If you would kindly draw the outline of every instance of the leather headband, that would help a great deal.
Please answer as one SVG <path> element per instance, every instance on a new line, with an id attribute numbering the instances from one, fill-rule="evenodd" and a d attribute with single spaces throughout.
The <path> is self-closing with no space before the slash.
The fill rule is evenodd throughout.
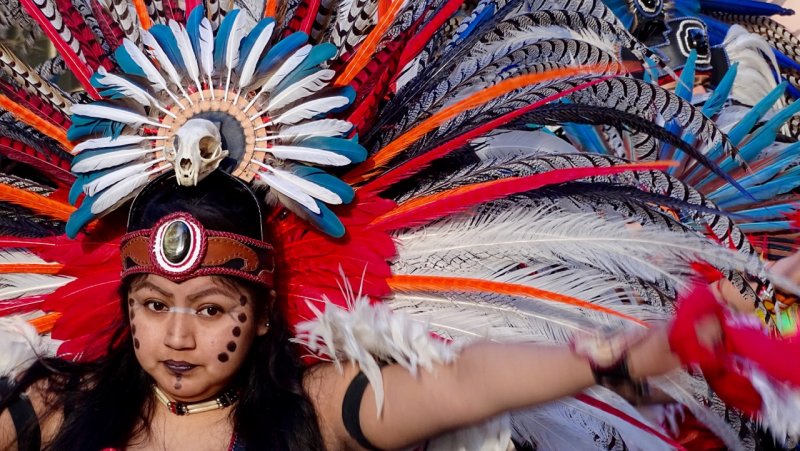
<path id="1" fill-rule="evenodd" d="M 206 230 L 198 220 L 188 213 L 178 212 L 164 217 L 151 228 L 140 230 L 124 235 L 121 242 L 122 277 L 137 274 L 155 274 L 176 282 L 180 282 L 195 277 L 209 275 L 221 275 L 237 277 L 272 287 L 275 267 L 273 247 L 268 243 L 248 237 L 226 232 Z"/>

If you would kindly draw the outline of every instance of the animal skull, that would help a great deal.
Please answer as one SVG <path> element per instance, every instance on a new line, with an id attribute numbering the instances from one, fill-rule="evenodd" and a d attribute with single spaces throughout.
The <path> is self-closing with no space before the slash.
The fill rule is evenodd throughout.
<path id="1" fill-rule="evenodd" d="M 182 125 L 174 136 L 171 149 L 167 151 L 166 160 L 173 164 L 178 184 L 184 186 L 193 186 L 218 167 L 220 163 L 228 154 L 228 150 L 222 150 L 221 134 L 218 127 L 210 121 L 205 119 L 189 119 Z"/>

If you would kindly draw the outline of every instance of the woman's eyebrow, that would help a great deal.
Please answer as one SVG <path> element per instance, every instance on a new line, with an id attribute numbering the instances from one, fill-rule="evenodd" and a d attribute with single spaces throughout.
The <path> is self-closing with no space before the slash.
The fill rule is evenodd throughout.
<path id="1" fill-rule="evenodd" d="M 234 299 L 238 296 L 236 293 L 228 289 L 222 288 L 224 287 L 213 286 L 187 296 L 187 298 L 190 302 L 194 302 L 198 299 L 208 296 L 217 294 L 225 296 Z"/>
<path id="2" fill-rule="evenodd" d="M 134 292 L 144 289 L 150 289 L 157 292 L 163 296 L 169 298 L 174 298 L 173 294 L 156 285 L 148 281 L 144 281 L 136 284 L 132 287 Z"/>

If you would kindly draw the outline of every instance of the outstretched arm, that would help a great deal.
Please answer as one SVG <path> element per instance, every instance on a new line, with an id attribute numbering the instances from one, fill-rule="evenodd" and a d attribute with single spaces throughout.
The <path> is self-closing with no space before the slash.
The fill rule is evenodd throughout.
<path id="1" fill-rule="evenodd" d="M 386 367 L 383 371 L 385 402 L 382 414 L 378 417 L 373 390 L 367 387 L 360 409 L 360 424 L 365 437 L 376 447 L 388 449 L 406 447 L 447 431 L 482 421 L 506 411 L 541 403 L 577 393 L 595 383 L 588 360 L 575 354 L 567 346 L 477 343 L 464 348 L 454 363 L 436 366 L 432 372 L 421 371 L 416 378 L 397 365 Z M 311 372 L 307 379 L 308 392 L 317 407 L 323 434 L 331 450 L 357 446 L 344 427 L 342 419 L 342 402 L 348 386 L 358 372 L 357 368 L 348 366 L 342 375 L 331 365 L 324 365 Z M 630 350 L 628 363 L 632 378 L 637 378 L 664 373 L 679 366 L 678 359 L 670 352 L 664 328 L 653 331 Z"/>

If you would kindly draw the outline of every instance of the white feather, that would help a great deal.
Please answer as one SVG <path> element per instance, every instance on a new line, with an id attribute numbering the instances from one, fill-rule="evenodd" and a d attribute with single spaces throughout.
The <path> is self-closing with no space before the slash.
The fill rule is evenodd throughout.
<path id="1" fill-rule="evenodd" d="M 312 136 L 325 137 L 338 137 L 346 135 L 354 127 L 351 123 L 347 121 L 336 119 L 322 119 L 282 128 L 277 136 L 278 138 L 283 140 L 294 141 Z"/>
<path id="2" fill-rule="evenodd" d="M 269 122 L 272 125 L 280 124 L 287 125 L 293 125 L 303 120 L 313 118 L 319 115 L 327 113 L 334 109 L 348 105 L 350 100 L 345 96 L 332 96 L 317 99 L 307 102 L 292 108 L 282 114 Z"/>
<path id="3" fill-rule="evenodd" d="M 203 18 L 200 23 L 199 32 L 200 53 L 197 57 L 199 58 L 201 66 L 205 75 L 210 78 L 214 72 L 213 56 L 214 36 L 212 27 L 210 22 L 207 18 Z"/>
<path id="4" fill-rule="evenodd" d="M 269 111 L 274 111 L 302 98 L 306 97 L 316 92 L 325 87 L 335 74 L 335 70 L 325 69 L 312 74 L 289 86 L 277 94 L 273 94 L 266 109 Z"/>
<path id="5" fill-rule="evenodd" d="M 125 147 L 141 143 L 151 138 L 137 135 L 121 135 L 115 138 L 111 137 L 92 138 L 82 142 L 74 147 L 73 154 L 78 154 L 86 150 L 102 148 L 121 147 Z"/>
<path id="6" fill-rule="evenodd" d="M 136 127 L 146 124 L 162 128 L 169 128 L 169 127 L 135 112 L 125 109 L 106 105 L 88 104 L 75 104 L 71 109 L 71 113 L 79 115 L 101 119 L 105 119 L 127 124 Z"/>
<path id="7" fill-rule="evenodd" d="M 170 165 L 165 165 L 155 169 L 129 177 L 127 179 L 112 186 L 98 195 L 91 208 L 91 213 L 95 215 L 99 215 L 114 208 L 121 203 L 127 200 L 138 192 L 138 190 L 146 184 L 150 179 L 151 175 L 159 173 L 171 167 Z"/>
<path id="8" fill-rule="evenodd" d="M 244 18 L 245 14 L 237 14 L 235 18 L 226 44 L 224 64 L 227 70 L 226 87 L 225 86 L 227 100 L 227 92 L 229 88 L 233 69 L 235 68 L 239 61 L 239 47 L 244 36 L 245 36 L 247 29 L 247 22 Z"/>
<path id="9" fill-rule="evenodd" d="M 279 145 L 267 148 L 256 148 L 256 150 L 268 152 L 280 159 L 285 160 L 301 161 L 318 164 L 332 166 L 344 166 L 352 163 L 348 158 L 337 153 L 312 147 L 290 146 L 285 146 Z"/>
<path id="10" fill-rule="evenodd" d="M 697 400 L 697 396 L 707 397 L 710 390 L 705 382 L 696 380 L 684 371 L 674 371 L 666 375 L 647 379 L 650 385 L 662 391 L 684 406 L 702 423 L 721 440 L 730 451 L 744 451 L 744 447 L 741 442 L 736 431 L 722 418 Z"/>
<path id="11" fill-rule="evenodd" d="M 5 317 L 0 319 L 0 341 L 3 347 L 3 351 L 0 355 L 0 377 L 7 377 L 14 378 L 23 371 L 36 359 L 44 356 L 51 357 L 55 355 L 56 348 L 60 342 L 38 334 L 35 328 L 20 317 Z"/>
<path id="12" fill-rule="evenodd" d="M 0 264 L 43 264 L 47 262 L 35 254 L 24 249 L 15 249 L 9 248 L 0 250 Z"/>
<path id="13" fill-rule="evenodd" d="M 779 84 L 774 75 L 780 73 L 776 60 L 771 47 L 761 36 L 749 32 L 739 25 L 732 25 L 728 32 L 722 45 L 731 61 L 736 61 L 740 63 L 731 93 L 732 98 L 747 105 L 754 105 Z M 773 107 L 774 112 L 781 109 L 787 105 L 781 98 Z"/>
<path id="14" fill-rule="evenodd" d="M 262 92 L 270 92 L 307 58 L 312 48 L 312 45 L 307 44 L 302 47 L 293 53 L 291 57 L 287 58 L 274 74 L 271 75 L 264 84 L 261 89 Z"/>
<path id="15" fill-rule="evenodd" d="M 183 25 L 174 20 L 170 20 L 169 23 L 170 28 L 176 41 L 188 74 L 195 84 L 199 92 L 202 88 L 199 77 L 199 70 L 197 58 L 195 56 L 187 31 Z"/>
<path id="16" fill-rule="evenodd" d="M 282 178 L 288 182 L 295 185 L 308 195 L 314 198 L 322 201 L 328 204 L 332 204 L 337 205 L 342 203 L 342 199 L 335 193 L 323 187 L 290 172 L 278 169 L 274 171 L 278 177 Z"/>
<path id="17" fill-rule="evenodd" d="M 519 206 L 496 214 L 489 209 L 483 213 L 472 216 L 462 215 L 425 228 L 399 234 L 399 264 L 415 265 L 428 264 L 432 260 L 443 262 L 476 259 L 484 263 L 492 261 L 502 262 L 539 261 L 570 262 L 600 268 L 612 274 L 627 274 L 650 281 L 664 279 L 680 285 L 688 261 L 704 260 L 721 268 L 743 270 L 757 274 L 762 270 L 757 260 L 717 246 L 703 237 L 689 234 L 658 230 L 650 227 L 631 228 L 627 220 L 605 219 L 594 214 L 571 213 L 550 208 Z"/>
<path id="18" fill-rule="evenodd" d="M 45 294 L 49 294 L 74 279 L 73 277 L 60 276 L 36 274 L 10 273 L 0 275 L 0 300 L 15 299 L 28 296 Z"/>
<path id="19" fill-rule="evenodd" d="M 238 84 L 239 89 L 243 89 L 249 86 L 253 80 L 253 75 L 259 61 L 263 52 L 270 40 L 275 26 L 275 21 L 265 26 L 256 40 L 242 67 L 242 72 L 239 79 Z"/>
<path id="20" fill-rule="evenodd" d="M 143 44 L 148 47 L 150 55 L 158 61 L 161 70 L 165 71 L 173 84 L 175 84 L 184 96 L 189 99 L 188 93 L 184 89 L 181 77 L 177 70 L 158 42 L 148 30 L 142 29 L 140 32 Z"/>
<path id="21" fill-rule="evenodd" d="M 86 173 L 109 168 L 134 161 L 150 153 L 154 154 L 157 149 L 147 148 L 142 148 L 137 146 L 132 148 L 120 148 L 119 150 L 90 157 L 73 164 L 71 171 L 75 173 Z"/>
<path id="22" fill-rule="evenodd" d="M 158 159 L 130 165 L 123 167 L 104 175 L 83 186 L 83 192 L 89 196 L 94 196 L 98 193 L 108 188 L 113 185 L 139 174 L 146 172 L 148 168 L 164 160 Z"/>
<path id="23" fill-rule="evenodd" d="M 134 61 L 143 71 L 146 77 L 155 88 L 167 92 L 176 103 L 179 103 L 178 99 L 170 90 L 165 79 L 160 72 L 153 64 L 147 56 L 140 50 L 138 46 L 128 39 L 126 37 L 123 41 L 124 48 Z"/>
<path id="24" fill-rule="evenodd" d="M 305 192 L 298 186 L 290 181 L 281 171 L 270 166 L 261 164 L 266 170 L 256 172 L 257 177 L 271 188 L 279 192 L 300 204 L 305 208 L 316 214 L 320 214 L 320 209 L 312 197 Z"/>
<path id="25" fill-rule="evenodd" d="M 108 73 L 103 66 L 99 66 L 97 72 L 99 74 L 98 81 L 107 86 L 116 88 L 126 96 L 135 100 L 144 106 L 151 106 L 157 108 L 164 113 L 174 118 L 176 117 L 173 113 L 165 109 L 158 100 L 145 90 L 126 79 L 115 74 Z"/>

